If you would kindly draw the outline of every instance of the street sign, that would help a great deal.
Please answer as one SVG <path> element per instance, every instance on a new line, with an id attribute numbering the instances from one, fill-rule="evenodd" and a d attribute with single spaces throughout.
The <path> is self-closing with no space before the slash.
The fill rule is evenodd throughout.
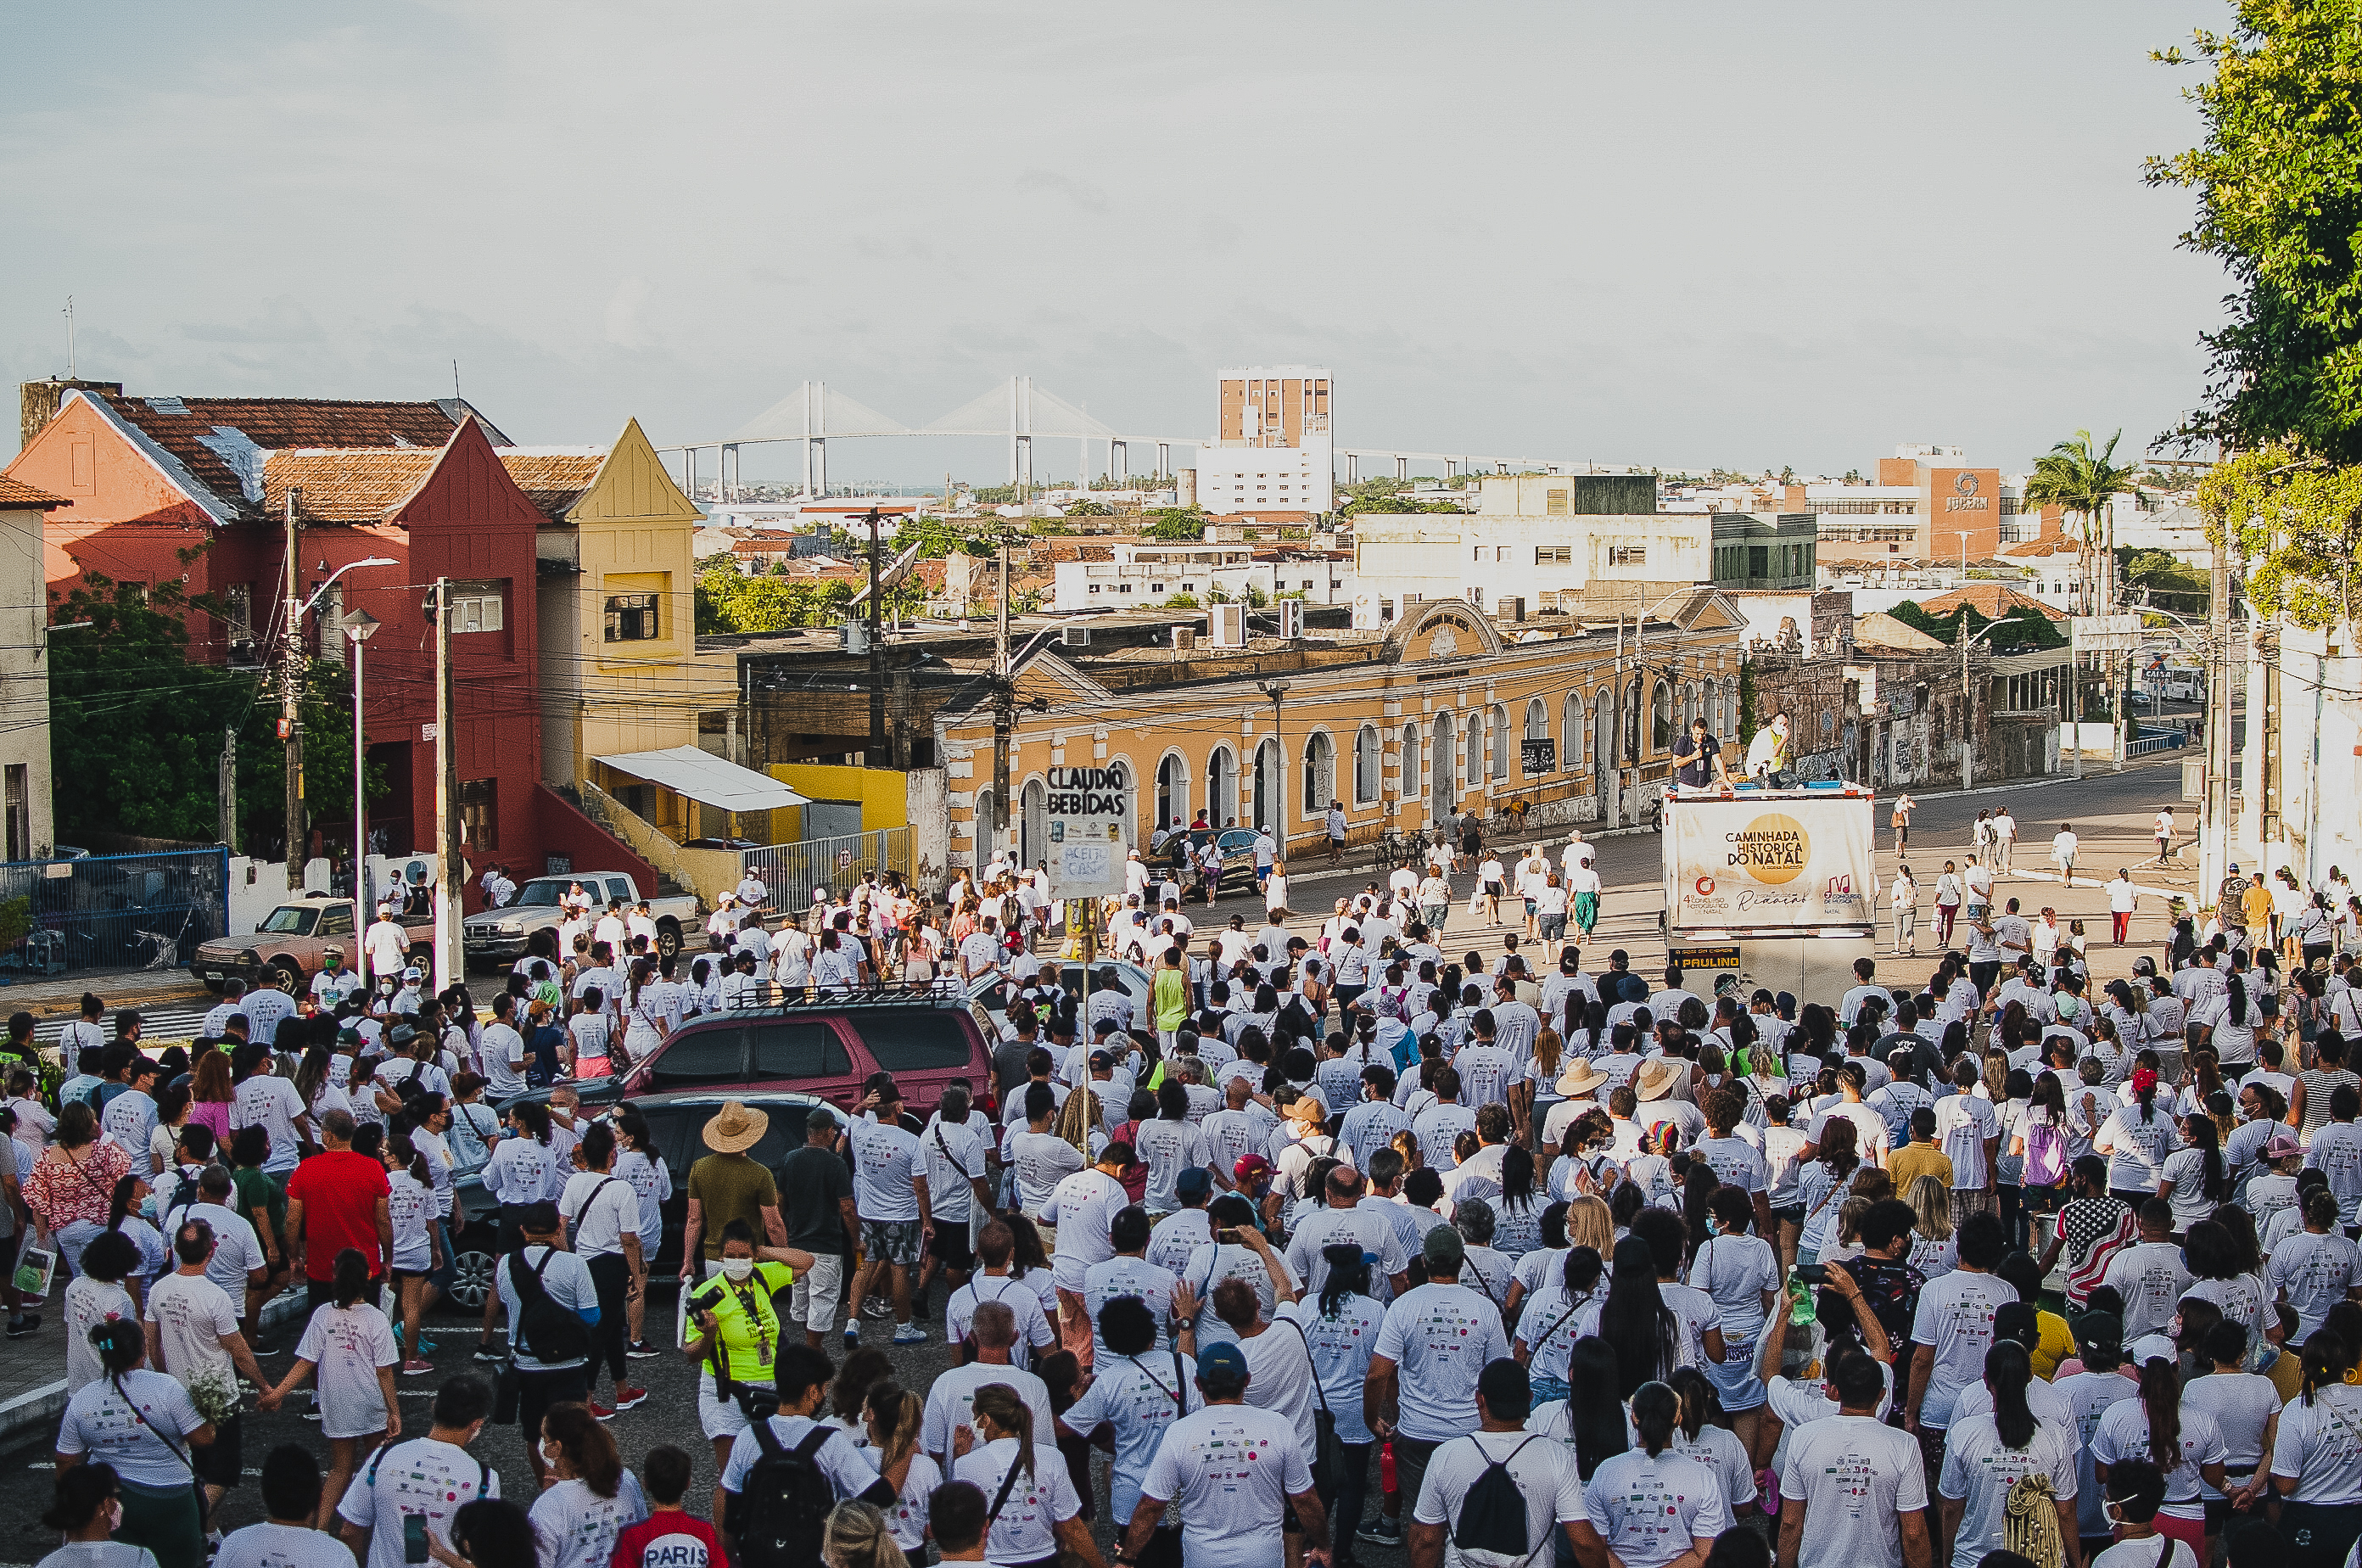
<path id="1" fill-rule="evenodd" d="M 2070 624 L 2073 651 L 2079 654 L 2124 654 L 2136 652 L 2142 639 L 2142 623 L 2136 614 L 2073 617 Z"/>
<path id="2" fill-rule="evenodd" d="M 1129 813 L 1126 773 L 1119 768 L 1100 767 L 1053 767 L 1048 772 L 1045 807 L 1050 895 L 1058 900 L 1119 896 L 1126 889 L 1124 826 Z"/>

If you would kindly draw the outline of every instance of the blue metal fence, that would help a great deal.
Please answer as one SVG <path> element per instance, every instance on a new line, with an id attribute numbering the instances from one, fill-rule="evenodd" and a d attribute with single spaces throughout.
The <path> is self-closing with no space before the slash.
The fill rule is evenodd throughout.
<path id="1" fill-rule="evenodd" d="M 0 971 L 22 977 L 185 966 L 199 944 L 227 933 L 228 851 L 212 848 L 0 864 L 0 907 L 24 898 L 29 904 L 32 930 L 21 944 L 0 955 Z"/>

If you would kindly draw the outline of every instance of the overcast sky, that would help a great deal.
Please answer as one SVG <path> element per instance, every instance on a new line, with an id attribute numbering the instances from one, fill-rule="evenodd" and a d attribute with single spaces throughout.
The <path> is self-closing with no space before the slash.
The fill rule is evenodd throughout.
<path id="1" fill-rule="evenodd" d="M 2176 246 L 2191 199 L 2140 185 L 2140 160 L 2197 138 L 2178 72 L 2147 53 L 2228 17 L 2216 0 L 2000 4 L 1184 5 L 264 4 L 222 7 L 112 4 L 11 8 L 12 89 L 0 103 L 9 286 L 0 296 L 0 368 L 11 381 L 65 370 L 64 297 L 76 297 L 80 372 L 148 393 L 401 398 L 465 393 L 519 441 L 602 442 L 635 414 L 659 444 L 723 436 L 810 377 L 917 425 L 1020 371 L 1119 427 L 1164 435 L 1210 432 L 1219 366 L 1298 360 L 1332 368 L 1339 443 L 1655 464 L 1865 470 L 1900 441 L 1950 442 L 2009 469 L 2082 425 L 2143 448 L 2194 401 L 2224 278 Z M 833 478 L 1006 477 L 993 442 L 844 442 Z M 1040 452 L 1036 475 L 1072 474 L 1074 442 Z M 745 459 L 749 477 L 790 467 L 786 447 Z"/>

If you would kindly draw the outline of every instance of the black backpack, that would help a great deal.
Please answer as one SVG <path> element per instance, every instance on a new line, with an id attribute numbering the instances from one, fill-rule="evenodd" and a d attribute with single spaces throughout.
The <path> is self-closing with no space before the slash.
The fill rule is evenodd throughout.
<path id="1" fill-rule="evenodd" d="M 731 1507 L 732 1527 L 739 1538 L 738 1568 L 819 1568 L 827 1518 L 837 1502 L 833 1485 L 817 1463 L 817 1453 L 834 1432 L 834 1428 L 817 1423 L 791 1450 L 781 1446 L 768 1419 L 756 1419 L 749 1428 L 761 1450 Z"/>
<path id="2" fill-rule="evenodd" d="M 526 1355 L 546 1365 L 583 1359 L 590 1353 L 590 1329 L 575 1312 L 557 1303 L 546 1291 L 541 1276 L 558 1252 L 552 1247 L 536 1267 L 525 1267 L 521 1251 L 509 1258 L 511 1282 L 519 1300 L 518 1344 Z"/>
<path id="3" fill-rule="evenodd" d="M 1507 1465 L 1536 1437 L 1530 1435 L 1502 1459 L 1491 1460 L 1463 1497 L 1451 1540 L 1462 1554 L 1483 1552 L 1487 1562 L 1519 1562 L 1533 1555 L 1528 1545 L 1528 1501 Z"/>

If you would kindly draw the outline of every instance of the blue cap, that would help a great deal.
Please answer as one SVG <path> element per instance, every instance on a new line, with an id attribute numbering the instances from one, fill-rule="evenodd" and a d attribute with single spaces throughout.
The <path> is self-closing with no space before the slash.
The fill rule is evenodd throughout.
<path id="1" fill-rule="evenodd" d="M 1225 1373 L 1242 1377 L 1249 1375 L 1248 1364 L 1242 1349 L 1235 1342 L 1224 1342 L 1203 1348 L 1198 1357 L 1198 1368 L 1201 1376 L 1210 1373 Z"/>
<path id="2" fill-rule="evenodd" d="M 1193 1166 L 1185 1169 L 1177 1174 L 1175 1179 L 1175 1193 L 1190 1196 L 1198 1196 L 1210 1192 L 1212 1186 L 1211 1172 L 1201 1166 Z"/>

